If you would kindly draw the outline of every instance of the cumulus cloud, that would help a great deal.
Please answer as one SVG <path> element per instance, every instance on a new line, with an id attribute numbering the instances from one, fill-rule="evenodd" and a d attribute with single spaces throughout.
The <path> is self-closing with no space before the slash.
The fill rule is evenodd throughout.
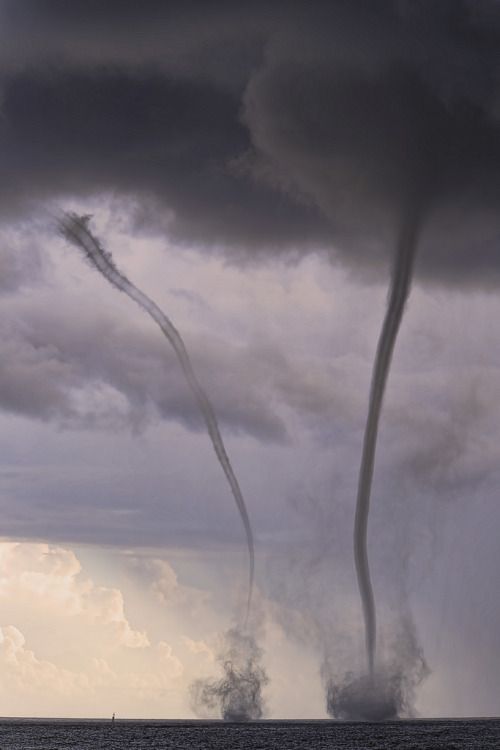
<path id="1" fill-rule="evenodd" d="M 106 709 L 124 705 L 124 697 L 134 698 L 139 708 L 144 703 L 151 706 L 171 688 L 182 674 L 182 664 L 172 653 L 172 647 L 160 641 L 154 650 L 155 667 L 138 668 L 127 670 L 111 668 L 109 662 L 102 658 L 90 657 L 85 669 L 78 671 L 66 668 L 49 660 L 38 658 L 34 651 L 30 649 L 22 632 L 14 626 L 5 626 L 0 629 L 0 662 L 3 677 L 0 688 L 2 699 L 10 715 L 34 715 L 75 714 L 85 716 L 89 708 L 99 715 L 106 715 Z M 125 710 L 134 712 L 130 703 Z"/>
<path id="2" fill-rule="evenodd" d="M 88 677 L 57 666 L 49 661 L 38 659 L 32 650 L 27 647 L 25 638 L 19 629 L 14 626 L 5 626 L 0 629 L 0 662 L 2 669 L 2 685 L 8 682 L 9 688 L 14 694 L 28 692 L 36 696 L 42 691 L 53 690 L 58 697 L 67 693 L 84 690 L 89 687 Z"/>
<path id="3" fill-rule="evenodd" d="M 33 715 L 68 713 L 72 710 L 81 715 L 89 715 L 86 711 L 105 715 L 112 708 L 132 711 L 133 699 L 141 712 L 146 705 L 160 707 L 165 693 L 173 690 L 184 674 L 184 666 L 170 644 L 163 639 L 151 643 L 145 632 L 132 628 L 125 614 L 123 593 L 119 590 L 100 585 L 84 574 L 80 561 L 71 549 L 46 544 L 2 543 L 0 549 L 2 572 L 0 583 L 0 599 L 2 603 L 2 623 L 0 627 L 0 661 L 3 678 L 0 684 L 2 699 L 13 715 L 29 712 Z"/>
<path id="4" fill-rule="evenodd" d="M 148 589 L 158 602 L 172 610 L 183 613 L 188 613 L 190 617 L 202 616 L 210 602 L 210 593 L 201 589 L 179 583 L 178 576 L 170 563 L 166 560 L 160 558 L 131 556 L 128 562 L 130 572 L 140 583 Z M 194 641 L 185 637 L 184 642 L 192 653 L 206 653 L 208 648 L 203 642 Z"/>
<path id="5" fill-rule="evenodd" d="M 6 606 L 12 601 L 35 610 L 49 609 L 53 614 L 56 610 L 61 618 L 77 618 L 93 627 L 103 627 L 108 633 L 108 639 L 116 645 L 131 648 L 144 648 L 150 645 L 146 633 L 134 630 L 125 616 L 123 596 L 119 590 L 95 585 L 91 580 L 81 575 L 81 567 L 74 553 L 69 550 L 42 544 L 3 543 L 0 547 L 0 557 L 2 564 L 2 574 L 0 580 L 0 595 Z"/>

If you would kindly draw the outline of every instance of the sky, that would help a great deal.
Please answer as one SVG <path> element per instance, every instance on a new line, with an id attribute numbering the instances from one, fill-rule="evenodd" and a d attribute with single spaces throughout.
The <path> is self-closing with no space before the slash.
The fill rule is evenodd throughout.
<path id="1" fill-rule="evenodd" d="M 497 593 L 500 463 L 500 295 L 500 96 L 500 5 L 497 0 L 408 0 L 238 3 L 0 0 L 0 417 L 0 715 L 193 718 L 190 687 L 195 679 L 217 675 L 219 644 L 245 600 L 247 554 L 240 519 L 174 352 L 145 313 L 106 282 L 56 230 L 59 210 L 91 216 L 91 229 L 127 276 L 168 314 L 183 337 L 198 376 L 209 395 L 246 502 L 256 541 L 255 621 L 269 683 L 264 688 L 266 717 L 325 718 L 325 665 L 337 673 L 360 669 L 364 656 L 363 624 L 352 551 L 356 490 L 372 369 L 398 236 L 410 219 L 419 224 L 414 283 L 399 334 L 384 403 L 376 460 L 368 543 L 379 621 L 379 651 L 388 658 L 405 649 L 408 636 L 428 670 L 414 692 L 414 712 L 423 716 L 498 715 L 500 602 Z"/>

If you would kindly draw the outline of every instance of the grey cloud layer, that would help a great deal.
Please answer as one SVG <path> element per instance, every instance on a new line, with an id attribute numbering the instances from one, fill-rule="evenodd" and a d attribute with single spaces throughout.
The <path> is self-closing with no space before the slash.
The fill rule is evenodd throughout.
<path id="1" fill-rule="evenodd" d="M 0 228 L 0 295 L 18 292 L 38 283 L 43 274 L 43 266 L 38 244 L 31 233 L 23 233 L 22 227 L 14 231 L 10 227 Z"/>
<path id="2" fill-rule="evenodd" d="M 86 310 L 85 296 L 68 296 L 58 289 L 58 311 L 49 309 L 45 295 L 39 289 L 38 294 L 16 300 L 6 299 L 1 327 L 0 404 L 5 411 L 75 427 L 95 427 L 111 428 L 129 425 L 137 429 L 155 414 L 181 423 L 191 430 L 200 431 L 202 426 L 195 404 L 183 380 L 177 361 L 155 332 L 134 324 L 129 318 L 125 326 L 119 316 L 97 308 Z M 333 416 L 342 420 L 350 416 L 354 407 L 352 396 L 343 385 L 345 364 L 333 363 L 326 373 L 323 361 L 317 358 L 291 358 L 270 345 L 235 346 L 204 336 L 191 342 L 195 362 L 216 405 L 221 424 L 233 433 L 250 435 L 260 440 L 281 443 L 288 440 L 287 415 L 295 414 L 314 430 L 327 428 L 326 421 Z M 339 384 L 334 394 L 330 389 L 331 378 Z"/>
<path id="3" fill-rule="evenodd" d="M 131 327 L 126 329 L 119 320 L 77 310 L 75 306 L 62 303 L 57 315 L 34 302 L 17 306 L 16 322 L 12 320 L 12 306 L 2 325 L 3 353 L 0 374 L 0 396 L 3 409 L 41 419 L 51 419 L 73 426 L 90 426 L 94 419 L 103 426 L 117 426 L 126 422 L 138 426 L 151 415 L 151 406 L 161 415 L 179 421 L 190 429 L 201 430 L 200 421 L 193 401 L 182 380 L 177 363 L 154 334 Z M 221 420 L 230 429 L 251 434 L 262 439 L 284 440 L 285 429 L 281 419 L 268 408 L 251 379 L 237 387 L 231 378 L 214 377 L 211 385 L 220 403 Z M 223 355 L 215 342 L 213 347 L 199 346 L 199 358 L 209 370 L 218 372 Z M 100 401 L 93 403 L 93 398 L 104 388 Z"/>
<path id="4" fill-rule="evenodd" d="M 499 225 L 500 102 L 498 98 L 500 7 L 494 2 L 401 2 L 259 3 L 236 8 L 233 4 L 166 3 L 126 4 L 63 3 L 3 3 L 1 156 L 4 171 L 1 210 L 27 212 L 32 200 L 109 190 L 141 196 L 142 206 L 136 221 L 161 227 L 176 239 L 229 249 L 238 257 L 268 251 L 335 247 L 335 252 L 353 267 L 375 270 L 385 262 L 403 213 L 416 197 L 426 206 L 420 267 L 425 274 L 453 281 L 497 281 Z"/>

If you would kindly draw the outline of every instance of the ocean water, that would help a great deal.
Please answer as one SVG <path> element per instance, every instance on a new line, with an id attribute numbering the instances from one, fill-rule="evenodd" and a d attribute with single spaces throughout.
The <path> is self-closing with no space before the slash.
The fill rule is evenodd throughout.
<path id="1" fill-rule="evenodd" d="M 374 724 L 364 723 L 339 723 L 326 721 L 292 722 L 275 721 L 255 722 L 245 724 L 210 722 L 116 721 L 113 727 L 109 721 L 87 720 L 12 720 L 0 720 L 0 750 L 79 750 L 83 748 L 131 749 L 212 750 L 299 750 L 328 748 L 342 750 L 419 750 L 470 749 L 491 750 L 500 748 L 500 720 L 473 720 L 405 721 Z"/>

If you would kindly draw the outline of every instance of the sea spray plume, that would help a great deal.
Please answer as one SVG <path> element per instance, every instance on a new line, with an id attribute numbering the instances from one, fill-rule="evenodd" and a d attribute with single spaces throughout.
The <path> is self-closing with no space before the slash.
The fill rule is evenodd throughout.
<path id="1" fill-rule="evenodd" d="M 152 317 L 174 349 L 188 384 L 202 415 L 215 452 L 229 485 L 236 504 L 245 530 L 249 559 L 248 590 L 245 625 L 248 619 L 252 596 L 254 572 L 254 546 L 252 530 L 245 502 L 237 479 L 226 451 L 212 404 L 196 377 L 187 351 L 181 336 L 171 321 L 153 301 L 133 284 L 117 268 L 110 253 L 104 249 L 88 227 L 91 216 L 80 216 L 74 213 L 64 213 L 57 221 L 61 234 L 70 242 L 84 252 L 90 263 L 115 287 L 126 294 Z"/>
<path id="2" fill-rule="evenodd" d="M 398 631 L 393 635 L 382 666 L 378 666 L 374 674 L 348 672 L 339 678 L 334 676 L 328 659 L 323 666 L 322 675 L 325 683 L 327 712 L 334 718 L 345 720 L 378 721 L 389 720 L 403 717 L 408 718 L 415 716 L 414 702 L 416 689 L 429 672 L 422 650 L 418 643 L 415 627 L 411 616 L 409 612 L 399 621 Z"/>
<path id="3" fill-rule="evenodd" d="M 379 671 L 374 676 L 364 674 L 357 676 L 348 672 L 341 684 L 330 682 L 327 686 L 327 710 L 332 717 L 344 720 L 362 720 L 375 721 L 395 719 L 399 716 L 399 708 L 402 702 L 402 687 L 400 681 L 401 675 Z"/>
<path id="4" fill-rule="evenodd" d="M 370 677 L 374 675 L 376 640 L 376 612 L 367 551 L 367 530 L 377 437 L 382 404 L 395 343 L 410 290 L 419 226 L 419 218 L 413 217 L 404 224 L 399 241 L 391 281 L 387 309 L 378 344 L 373 369 L 370 393 L 368 414 L 365 429 L 358 487 L 354 531 L 354 553 L 357 577 L 363 610 L 368 668 Z"/>
<path id="5" fill-rule="evenodd" d="M 225 635 L 223 645 L 217 659 L 223 671 L 223 676 L 217 680 L 196 680 L 191 687 L 191 699 L 193 708 L 197 715 L 206 716 L 220 715 L 225 721 L 246 721 L 259 719 L 263 716 L 264 708 L 262 690 L 269 681 L 261 663 L 263 653 L 257 644 L 255 638 L 250 632 L 232 628 Z"/>
<path id="6" fill-rule="evenodd" d="M 382 721 L 413 716 L 412 707 L 415 687 L 419 684 L 425 673 L 419 676 L 417 680 L 413 680 L 406 671 L 385 666 L 377 670 L 374 675 L 347 673 L 341 682 L 337 683 L 332 680 L 327 683 L 326 691 L 327 711 L 333 718 L 345 720 L 372 721 Z"/>

